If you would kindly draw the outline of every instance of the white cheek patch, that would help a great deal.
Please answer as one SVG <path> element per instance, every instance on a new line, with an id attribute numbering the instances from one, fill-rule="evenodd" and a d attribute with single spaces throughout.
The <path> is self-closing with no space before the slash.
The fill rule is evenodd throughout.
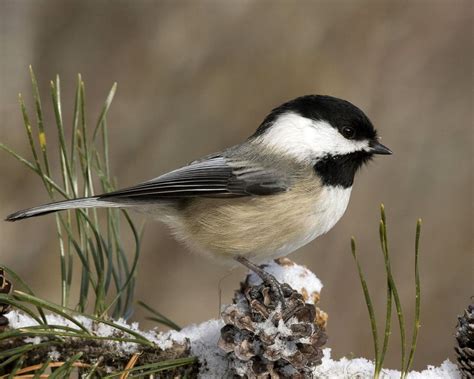
<path id="1" fill-rule="evenodd" d="M 342 155 L 369 149 L 368 141 L 354 141 L 346 139 L 340 134 L 338 130 L 325 121 L 316 121 L 306 118 L 294 113 L 287 113 L 280 116 L 274 123 L 264 134 L 258 137 L 259 142 L 281 153 L 289 155 L 301 161 L 312 161 L 328 154 L 335 155 Z"/>

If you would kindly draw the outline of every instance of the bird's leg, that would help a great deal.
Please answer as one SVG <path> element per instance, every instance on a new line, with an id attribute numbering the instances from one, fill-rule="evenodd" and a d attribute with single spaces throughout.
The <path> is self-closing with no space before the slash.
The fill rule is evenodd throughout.
<path id="1" fill-rule="evenodd" d="M 285 305 L 284 296 L 281 284 L 278 281 L 274 276 L 268 273 L 261 268 L 257 265 L 253 263 L 246 258 L 241 256 L 237 256 L 235 260 L 249 269 L 259 276 L 265 284 L 269 286 L 271 290 L 278 298 L 284 309 Z"/>

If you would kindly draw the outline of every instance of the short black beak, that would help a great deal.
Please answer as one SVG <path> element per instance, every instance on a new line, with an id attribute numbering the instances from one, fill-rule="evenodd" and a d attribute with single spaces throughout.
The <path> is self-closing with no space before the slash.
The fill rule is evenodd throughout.
<path id="1" fill-rule="evenodd" d="M 369 144 L 370 149 L 369 151 L 374 154 L 389 155 L 393 154 L 392 153 L 392 151 L 387 147 L 382 144 L 377 140 L 371 140 Z"/>

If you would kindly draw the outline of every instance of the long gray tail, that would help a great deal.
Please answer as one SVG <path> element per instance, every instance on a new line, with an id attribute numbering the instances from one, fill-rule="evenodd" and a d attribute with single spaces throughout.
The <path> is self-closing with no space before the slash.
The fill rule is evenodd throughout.
<path id="1" fill-rule="evenodd" d="M 97 197 L 89 197 L 83 198 L 55 202 L 15 212 L 9 215 L 5 220 L 11 222 L 31 217 L 39 216 L 63 210 L 71 209 L 84 208 L 109 207 L 116 207 L 125 206 L 113 202 L 101 200 Z"/>

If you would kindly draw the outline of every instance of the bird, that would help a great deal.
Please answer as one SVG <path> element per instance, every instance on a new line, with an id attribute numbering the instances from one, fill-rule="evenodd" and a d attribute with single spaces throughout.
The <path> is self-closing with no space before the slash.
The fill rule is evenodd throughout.
<path id="1" fill-rule="evenodd" d="M 261 276 L 265 281 L 274 283 L 273 279 L 259 268 L 258 264 L 268 260 L 286 256 L 327 232 L 341 219 L 348 205 L 355 175 L 360 168 L 378 154 L 384 155 L 393 154 L 389 148 L 381 144 L 376 129 L 362 110 L 348 101 L 325 95 L 305 95 L 286 102 L 271 111 L 251 136 L 241 143 L 191 162 L 187 165 L 140 184 L 95 196 L 55 202 L 19 211 L 9 215 L 6 221 L 15 221 L 59 211 L 80 208 L 119 208 L 135 210 L 149 214 L 168 225 L 177 239 L 183 242 L 192 250 L 225 265 L 243 264 Z"/>

